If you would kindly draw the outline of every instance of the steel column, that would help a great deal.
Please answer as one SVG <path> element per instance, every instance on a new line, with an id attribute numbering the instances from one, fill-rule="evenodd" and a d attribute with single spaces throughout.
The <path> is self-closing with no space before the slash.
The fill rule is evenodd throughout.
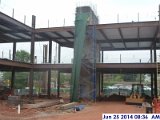
<path id="1" fill-rule="evenodd" d="M 34 51 L 35 37 L 35 25 L 36 17 L 32 15 L 32 27 L 31 40 L 31 62 L 33 65 L 34 61 Z M 30 102 L 34 102 L 32 101 L 33 97 L 33 78 L 34 72 L 32 68 L 30 71 L 29 84 L 29 94 Z"/>
<path id="2" fill-rule="evenodd" d="M 154 72 L 154 96 L 158 97 L 157 96 L 157 72 Z"/>
<path id="3" fill-rule="evenodd" d="M 152 49 L 151 47 L 150 54 L 150 63 L 153 63 L 153 58 Z"/>
<path id="4" fill-rule="evenodd" d="M 48 72 L 48 91 L 47 92 L 49 98 L 51 94 L 51 69 L 49 69 Z M 49 63 L 52 63 L 52 40 L 50 40 L 49 43 Z"/>
<path id="5" fill-rule="evenodd" d="M 156 39 L 154 42 L 154 49 L 153 47 L 154 51 L 154 63 L 158 62 L 157 61 L 157 57 L 156 48 Z"/>
<path id="6" fill-rule="evenodd" d="M 14 88 L 15 74 L 15 70 L 13 68 L 12 72 L 11 81 L 11 89 L 13 93 Z M 13 54 L 12 59 L 14 62 L 16 55 L 16 42 L 13 42 Z"/>
<path id="7" fill-rule="evenodd" d="M 34 49 L 35 41 L 35 25 L 36 17 L 32 15 L 32 27 L 31 40 L 31 59 L 30 59 L 32 64 L 33 62 L 34 64 L 34 51 L 35 47 Z"/>
<path id="8" fill-rule="evenodd" d="M 153 73 L 151 73 L 151 97 L 153 100 L 154 95 L 153 88 L 154 90 L 153 84 L 154 82 Z"/>
<path id="9" fill-rule="evenodd" d="M 16 55 L 16 42 L 13 42 L 13 54 L 12 59 L 14 62 Z"/>
<path id="10" fill-rule="evenodd" d="M 60 71 L 58 71 L 57 82 L 58 86 L 57 84 L 57 97 L 61 96 L 60 95 Z M 61 47 L 62 46 L 58 45 L 58 63 L 62 62 L 61 61 Z"/>
<path id="11" fill-rule="evenodd" d="M 48 89 L 47 94 L 50 99 L 51 93 L 51 69 L 49 69 L 48 72 L 48 87 L 47 91 Z"/>
<path id="12" fill-rule="evenodd" d="M 104 61 L 104 51 L 102 49 L 102 64 Z"/>
<path id="13" fill-rule="evenodd" d="M 101 93 L 103 93 L 103 89 L 104 77 L 104 73 L 101 73 Z"/>
<path id="14" fill-rule="evenodd" d="M 14 87 L 15 75 L 15 70 L 13 68 L 12 72 L 11 81 L 11 85 L 10 86 L 13 93 Z"/>

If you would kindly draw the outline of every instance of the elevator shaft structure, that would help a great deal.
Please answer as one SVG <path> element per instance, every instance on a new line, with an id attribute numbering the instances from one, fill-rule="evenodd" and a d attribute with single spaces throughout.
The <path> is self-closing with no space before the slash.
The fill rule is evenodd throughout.
<path id="1" fill-rule="evenodd" d="M 97 60 L 96 59 L 99 52 L 97 49 L 96 39 L 95 37 L 96 33 L 95 26 L 98 22 L 98 20 L 91 8 L 87 6 L 83 7 L 78 7 L 76 11 L 75 31 L 74 53 L 74 58 L 72 70 L 71 85 L 71 101 L 77 101 L 80 99 L 84 99 L 95 100 L 96 98 L 96 69 L 95 65 Z"/>

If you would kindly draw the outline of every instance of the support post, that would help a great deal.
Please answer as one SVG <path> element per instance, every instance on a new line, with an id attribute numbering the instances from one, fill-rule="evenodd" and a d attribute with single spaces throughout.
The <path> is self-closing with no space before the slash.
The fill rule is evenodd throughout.
<path id="1" fill-rule="evenodd" d="M 153 58 L 152 49 L 151 47 L 150 54 L 150 63 L 153 63 Z"/>
<path id="2" fill-rule="evenodd" d="M 52 40 L 50 40 L 49 43 L 49 63 L 52 63 Z"/>
<path id="3" fill-rule="evenodd" d="M 33 103 L 33 77 L 34 73 L 32 68 L 30 71 L 29 82 L 29 97 L 30 103 Z"/>
<path id="4" fill-rule="evenodd" d="M 34 51 L 35 37 L 35 25 L 36 17 L 32 15 L 32 26 L 33 30 L 32 28 L 31 39 L 31 60 L 30 60 L 33 65 L 34 61 Z M 33 78 L 34 72 L 32 68 L 30 71 L 29 84 L 29 94 L 30 102 L 34 102 L 32 101 L 33 99 Z"/>
<path id="5" fill-rule="evenodd" d="M 14 83 L 15 79 L 15 70 L 13 68 L 12 72 L 11 81 L 11 85 L 10 85 L 12 93 L 14 90 L 14 85 L 15 81 Z"/>
<path id="6" fill-rule="evenodd" d="M 104 77 L 104 73 L 101 73 L 101 93 L 103 93 L 103 89 Z"/>
<path id="7" fill-rule="evenodd" d="M 47 91 L 48 89 L 47 93 L 49 99 L 51 95 L 51 69 L 49 69 L 48 72 L 48 88 Z"/>
<path id="8" fill-rule="evenodd" d="M 35 41 L 35 23 L 36 17 L 32 15 L 32 27 L 31 40 L 31 63 L 34 63 L 34 51 L 35 47 L 34 49 Z"/>
<path id="9" fill-rule="evenodd" d="M 47 91 L 48 89 L 47 93 L 49 98 L 50 98 L 51 92 L 51 69 L 49 69 L 48 72 L 48 87 Z M 50 40 L 49 43 L 49 63 L 53 62 L 52 61 L 52 40 Z"/>
<path id="10" fill-rule="evenodd" d="M 13 54 L 12 59 L 14 62 L 16 55 L 16 42 L 13 42 Z"/>
<path id="11" fill-rule="evenodd" d="M 156 50 L 156 39 L 154 42 L 154 63 L 158 62 L 157 61 Z"/>
<path id="12" fill-rule="evenodd" d="M 104 63 L 104 51 L 102 49 L 102 63 Z"/>
<path id="13" fill-rule="evenodd" d="M 157 72 L 155 70 L 154 75 L 154 94 L 156 98 L 157 96 Z"/>
<path id="14" fill-rule="evenodd" d="M 14 83 L 15 79 L 15 70 L 13 68 L 12 72 L 11 81 L 11 87 L 10 85 L 11 89 L 12 93 L 14 90 L 14 85 L 15 81 Z M 12 60 L 14 61 L 15 60 L 16 52 L 16 42 L 13 42 L 13 51 Z"/>
<path id="15" fill-rule="evenodd" d="M 153 84 L 154 82 L 153 73 L 151 73 L 151 98 L 153 99 L 154 98 L 154 94 L 153 89 L 154 89 Z"/>
<path id="16" fill-rule="evenodd" d="M 58 83 L 57 88 L 57 97 L 61 96 L 60 95 L 60 71 L 58 71 L 57 82 L 58 80 L 57 85 Z M 61 47 L 62 46 L 58 45 L 58 63 L 62 62 L 61 61 Z"/>

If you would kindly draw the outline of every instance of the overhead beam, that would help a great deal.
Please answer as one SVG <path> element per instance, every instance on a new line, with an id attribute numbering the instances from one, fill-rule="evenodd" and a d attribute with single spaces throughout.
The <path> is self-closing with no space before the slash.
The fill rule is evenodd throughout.
<path id="1" fill-rule="evenodd" d="M 71 31 L 67 31 L 69 34 L 73 36 L 74 39 L 74 33 Z"/>
<path id="2" fill-rule="evenodd" d="M 109 43 L 110 40 L 111 43 L 120 43 L 123 41 L 120 39 L 109 39 L 109 41 L 107 41 L 105 39 L 103 40 L 97 40 L 97 43 Z M 151 42 L 155 39 L 149 38 L 141 38 L 140 37 L 139 42 Z M 131 39 L 127 38 L 129 39 L 125 39 L 123 40 L 127 43 L 128 42 L 138 42 L 138 40 L 136 39 Z"/>
<path id="3" fill-rule="evenodd" d="M 111 43 L 107 36 L 101 28 L 100 30 L 99 30 L 102 35 L 105 39 L 105 41 L 107 41 L 113 49 L 114 47 L 112 43 Z M 98 44 L 98 41 L 97 42 Z"/>
<path id="4" fill-rule="evenodd" d="M 32 28 L 20 22 L 15 19 L 10 17 L 10 16 L 7 15 L 2 13 L 1 11 L 0 13 L 0 20 L 6 21 L 6 22 L 15 26 L 17 26 L 24 29 L 28 31 L 31 31 L 32 29 Z"/>
<path id="5" fill-rule="evenodd" d="M 159 22 L 158 24 L 158 21 L 148 21 L 150 22 L 146 21 L 148 22 L 134 22 L 124 23 L 104 24 L 100 24 L 96 25 L 96 28 L 97 30 L 102 29 L 111 29 L 126 28 L 130 28 L 145 27 L 151 27 L 158 26 Z M 74 26 L 67 26 L 65 27 L 58 27 L 46 28 L 42 28 L 36 29 L 36 33 L 43 32 L 52 32 L 67 31 L 74 31 L 75 27 L 74 29 Z M 88 25 L 91 26 L 93 25 Z"/>
<path id="6" fill-rule="evenodd" d="M 64 27 L 55 27 L 45 28 L 41 28 L 34 30 L 37 32 L 35 33 L 46 32 L 56 32 L 69 31 L 74 31 L 75 27 L 74 29 L 74 26 L 68 26 Z"/>
<path id="7" fill-rule="evenodd" d="M 55 34 L 61 38 L 68 42 L 70 42 L 68 39 L 59 33 L 58 32 L 54 32 L 54 34 Z"/>
<path id="8" fill-rule="evenodd" d="M 155 47 L 154 46 L 154 42 L 158 42 L 157 41 L 159 30 L 159 26 L 157 26 L 156 29 L 154 36 L 154 39 L 151 44 L 151 48 Z"/>
<path id="9" fill-rule="evenodd" d="M 52 38 L 48 35 L 44 33 L 39 33 L 39 35 L 46 37 L 42 39 L 45 41 L 52 40 L 60 44 L 60 42 L 56 39 Z"/>
<path id="10" fill-rule="evenodd" d="M 113 49 L 108 47 L 102 47 L 100 48 L 104 51 L 115 51 L 126 50 L 125 48 L 117 48 Z M 150 49 L 149 47 L 137 48 L 139 47 L 135 47 L 133 48 L 127 48 L 127 50 L 151 50 Z M 157 47 L 157 50 L 160 49 L 160 47 Z"/>
<path id="11" fill-rule="evenodd" d="M 158 26 L 159 22 L 158 24 L 158 21 L 149 21 L 145 22 L 135 22 L 121 23 L 106 24 L 100 24 L 96 26 L 96 28 L 97 30 L 102 29 L 111 29 L 126 28 L 134 28 L 141 27 L 139 28 L 144 27 L 153 27 Z"/>
<path id="12" fill-rule="evenodd" d="M 125 48 L 126 50 L 126 44 L 124 40 L 123 34 L 122 33 L 121 28 L 118 28 L 118 30 L 120 34 L 121 38 Z"/>

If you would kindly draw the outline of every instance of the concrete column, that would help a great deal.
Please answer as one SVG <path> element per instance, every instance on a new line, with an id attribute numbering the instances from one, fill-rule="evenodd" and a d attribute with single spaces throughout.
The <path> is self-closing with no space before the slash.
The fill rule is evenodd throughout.
<path id="1" fill-rule="evenodd" d="M 61 96 L 60 95 L 60 71 L 58 71 L 57 82 L 57 97 Z M 58 63 L 62 62 L 61 61 L 61 47 L 62 46 L 58 45 Z"/>
<path id="2" fill-rule="evenodd" d="M 33 65 L 34 61 L 34 51 L 35 37 L 35 25 L 36 17 L 34 16 L 32 16 L 32 27 L 33 29 L 31 35 L 31 62 Z M 29 84 L 29 97 L 31 102 L 34 102 L 32 101 L 33 99 L 33 78 L 34 72 L 32 68 L 30 71 Z"/>

